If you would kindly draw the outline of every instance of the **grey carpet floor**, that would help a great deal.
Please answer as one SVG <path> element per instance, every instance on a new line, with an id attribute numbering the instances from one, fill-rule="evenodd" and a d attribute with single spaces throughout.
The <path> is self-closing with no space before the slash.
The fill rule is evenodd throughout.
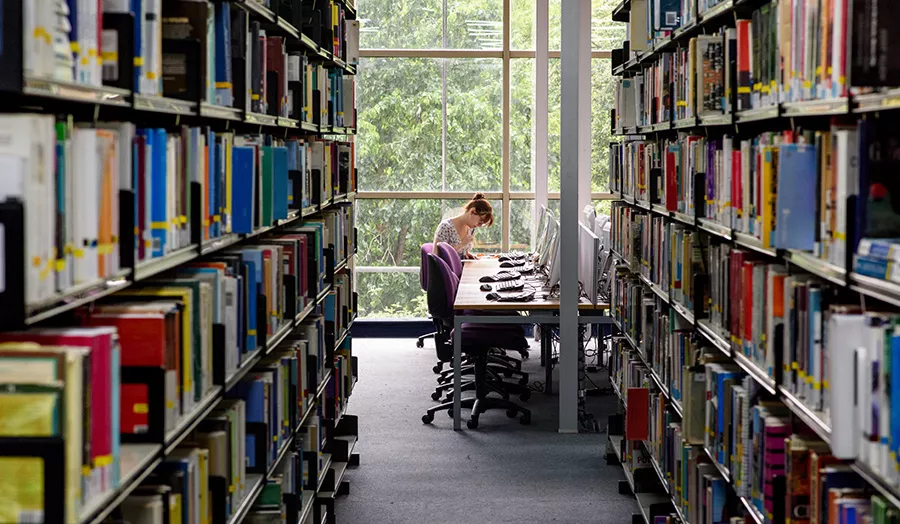
<path id="1" fill-rule="evenodd" d="M 490 411 L 481 416 L 479 430 L 452 431 L 452 419 L 444 412 L 437 413 L 432 426 L 420 422 L 425 409 L 434 403 L 429 398 L 436 381 L 431 369 L 435 362 L 433 345 L 417 350 L 414 339 L 354 339 L 354 354 L 359 357 L 359 381 L 351 399 L 349 412 L 358 415 L 360 436 L 356 449 L 361 454 L 361 465 L 348 471 L 345 478 L 350 481 L 350 495 L 339 497 L 335 510 L 338 524 L 533 523 L 628 524 L 638 508 L 632 497 L 617 493 L 617 482 L 624 478 L 621 466 L 605 464 L 606 417 L 616 409 L 612 396 L 588 397 L 588 411 L 598 420 L 601 432 L 566 435 L 557 433 L 558 397 L 535 392 L 527 405 L 532 411 L 533 420 L 530 426 L 519 425 L 518 419 L 508 419 L 503 411 Z M 524 363 L 531 382 L 543 380 L 543 369 L 538 366 L 537 350 L 532 352 L 533 357 Z M 598 383 L 605 374 L 590 375 Z"/>

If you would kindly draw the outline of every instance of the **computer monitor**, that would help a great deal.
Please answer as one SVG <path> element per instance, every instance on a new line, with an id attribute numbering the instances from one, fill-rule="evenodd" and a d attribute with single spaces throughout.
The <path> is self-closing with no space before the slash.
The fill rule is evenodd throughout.
<path id="1" fill-rule="evenodd" d="M 559 222 L 554 219 L 550 222 L 552 223 L 551 228 L 554 232 L 553 237 L 549 251 L 549 271 L 547 284 L 551 289 L 559 283 L 561 267 L 560 252 L 560 245 Z"/>
<path id="2" fill-rule="evenodd" d="M 537 219 L 534 240 L 534 251 L 537 252 L 541 244 L 542 239 L 545 234 L 547 225 L 549 211 L 545 205 L 541 205 Z"/>
<path id="3" fill-rule="evenodd" d="M 583 223 L 579 223 L 579 267 L 578 272 L 579 280 L 588 300 L 596 306 L 598 299 L 599 262 L 600 248 L 600 240 L 593 232 L 590 228 Z"/>
<path id="4" fill-rule="evenodd" d="M 549 264 L 552 257 L 552 249 L 558 235 L 558 222 L 553 218 L 552 214 L 548 211 L 547 227 L 543 236 L 538 253 L 538 257 L 537 266 L 542 267 L 546 266 Z"/>

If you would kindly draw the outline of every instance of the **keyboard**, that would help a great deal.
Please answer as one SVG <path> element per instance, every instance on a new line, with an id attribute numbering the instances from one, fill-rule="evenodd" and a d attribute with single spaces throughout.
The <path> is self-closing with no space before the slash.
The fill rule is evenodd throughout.
<path id="1" fill-rule="evenodd" d="M 499 261 L 503 262 L 506 261 L 513 261 L 524 260 L 528 255 L 524 253 L 501 253 L 499 256 Z"/>
<path id="2" fill-rule="evenodd" d="M 479 279 L 480 282 L 499 282 L 518 279 L 521 278 L 521 274 L 516 271 L 502 271 L 492 275 L 488 275 L 484 276 Z"/>
<path id="3" fill-rule="evenodd" d="M 524 278 L 519 278 L 515 280 L 509 280 L 500 282 L 494 287 L 496 291 L 516 291 L 520 290 L 524 288 Z"/>

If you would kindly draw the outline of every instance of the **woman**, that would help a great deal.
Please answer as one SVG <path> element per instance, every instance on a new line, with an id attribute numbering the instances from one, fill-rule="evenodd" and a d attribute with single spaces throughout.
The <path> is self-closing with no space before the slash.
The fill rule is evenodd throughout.
<path id="1" fill-rule="evenodd" d="M 484 225 L 490 226 L 493 222 L 493 210 L 491 204 L 487 201 L 482 193 L 477 193 L 464 207 L 462 213 L 456 216 L 442 221 L 437 228 L 434 239 L 434 243 L 445 242 L 449 244 L 459 253 L 462 258 L 475 258 L 468 252 L 474 240 L 474 228 Z"/>

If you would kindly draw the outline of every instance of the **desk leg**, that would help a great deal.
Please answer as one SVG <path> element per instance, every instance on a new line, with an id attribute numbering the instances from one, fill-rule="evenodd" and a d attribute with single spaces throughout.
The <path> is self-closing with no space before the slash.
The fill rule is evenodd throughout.
<path id="1" fill-rule="evenodd" d="M 541 343 L 542 359 L 544 363 L 545 375 L 545 380 L 544 393 L 549 394 L 553 394 L 552 374 L 553 376 L 552 355 L 552 346 L 551 331 L 552 327 L 544 324 L 541 329 Z"/>
<path id="2" fill-rule="evenodd" d="M 454 370 L 453 374 L 454 386 L 453 409 L 453 424 L 454 430 L 461 430 L 461 335 L 461 321 L 459 316 L 455 316 L 454 323 L 454 332 L 453 343 L 454 347 L 453 360 L 453 366 Z"/>

